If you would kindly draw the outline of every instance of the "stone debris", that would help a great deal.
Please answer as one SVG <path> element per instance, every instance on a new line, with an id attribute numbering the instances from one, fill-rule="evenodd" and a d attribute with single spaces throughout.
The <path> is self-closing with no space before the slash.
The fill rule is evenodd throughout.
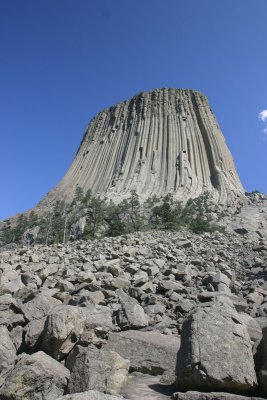
<path id="1" fill-rule="evenodd" d="M 172 392 L 177 399 L 215 399 L 211 393 L 218 392 L 217 399 L 224 399 L 225 391 L 230 392 L 228 399 L 243 399 L 249 388 L 251 399 L 267 395 L 266 383 L 267 275 L 267 254 L 265 239 L 254 239 L 235 233 L 227 235 L 217 232 L 198 235 L 185 230 L 177 232 L 154 231 L 92 241 L 79 241 L 49 246 L 42 245 L 0 250 L 0 270 L 5 278 L 1 280 L 0 303 L 0 400 L 105 399 L 112 399 L 122 393 L 133 399 L 137 398 L 132 376 L 141 373 L 137 379 L 146 394 L 145 386 L 153 382 L 147 392 L 151 399 L 169 398 Z"/>

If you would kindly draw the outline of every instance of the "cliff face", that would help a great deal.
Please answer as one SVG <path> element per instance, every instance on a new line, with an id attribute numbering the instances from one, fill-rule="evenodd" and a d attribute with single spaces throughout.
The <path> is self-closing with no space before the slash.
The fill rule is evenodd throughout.
<path id="1" fill-rule="evenodd" d="M 131 190 L 136 190 L 142 200 L 154 195 L 161 196 L 171 192 L 176 199 L 184 201 L 191 197 L 196 197 L 204 191 L 210 191 L 218 202 L 225 204 L 230 204 L 232 200 L 244 192 L 233 161 L 217 122 L 210 108 L 206 97 L 199 93 L 191 90 L 177 89 L 157 89 L 151 92 L 139 94 L 131 99 L 116 105 L 99 113 L 89 124 L 79 149 L 73 162 L 64 178 L 54 190 L 44 199 L 44 203 L 59 199 L 72 199 L 77 185 L 85 191 L 91 189 L 94 195 L 106 196 L 117 202 L 129 196 Z"/>

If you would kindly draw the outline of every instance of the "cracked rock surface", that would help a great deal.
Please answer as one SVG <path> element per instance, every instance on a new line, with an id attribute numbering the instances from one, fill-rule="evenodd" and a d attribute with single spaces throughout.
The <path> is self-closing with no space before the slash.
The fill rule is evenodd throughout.
<path id="1" fill-rule="evenodd" d="M 243 392 L 256 386 L 257 380 L 254 365 L 252 350 L 252 345 L 246 327 L 233 307 L 226 303 L 216 302 L 196 309 L 184 322 L 182 330 L 181 342 L 181 346 L 177 356 L 177 388 L 180 390 L 212 390 L 215 386 L 218 390 L 234 392 Z"/>
<path id="2" fill-rule="evenodd" d="M 104 110 L 94 117 L 87 128 L 77 154 L 64 178 L 45 198 L 39 206 L 43 207 L 61 198 L 73 198 L 76 186 L 80 187 L 86 192 L 89 188 L 94 195 L 100 195 L 119 202 L 130 195 L 131 190 L 136 190 L 142 200 L 154 195 L 162 196 L 172 192 L 175 198 L 184 201 L 191 197 L 196 197 L 205 191 L 211 192 L 220 204 L 228 205 L 238 198 L 243 198 L 244 190 L 237 174 L 233 159 L 218 124 L 205 96 L 195 90 L 164 88 L 141 93 L 131 99 Z"/>

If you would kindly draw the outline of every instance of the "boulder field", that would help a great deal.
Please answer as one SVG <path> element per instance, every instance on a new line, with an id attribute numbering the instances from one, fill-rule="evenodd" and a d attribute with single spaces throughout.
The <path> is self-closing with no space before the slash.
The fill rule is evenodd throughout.
<path id="1" fill-rule="evenodd" d="M 205 233 L 198 235 L 185 230 L 177 232 L 165 231 L 154 231 L 92 241 L 81 241 L 50 246 L 36 245 L 32 247 L 4 248 L 0 250 L 0 400 L 107 400 L 124 399 L 237 400 L 267 398 L 267 241 L 230 233 Z"/>

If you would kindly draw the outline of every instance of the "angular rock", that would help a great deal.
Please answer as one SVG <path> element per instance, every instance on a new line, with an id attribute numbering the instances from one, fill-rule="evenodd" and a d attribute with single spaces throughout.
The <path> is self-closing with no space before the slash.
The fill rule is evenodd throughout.
<path id="1" fill-rule="evenodd" d="M 58 271 L 59 267 L 59 265 L 57 264 L 49 263 L 46 267 L 41 269 L 38 273 L 38 275 L 41 279 L 43 281 L 48 277 L 51 275 L 53 275 Z M 52 259 L 54 258 L 52 257 L 51 257 Z"/>
<path id="2" fill-rule="evenodd" d="M 5 382 L 0 391 L 0 396 L 1 400 L 53 400 L 65 393 L 70 373 L 68 369 L 46 354 L 42 352 L 38 352 L 32 355 L 22 354 L 14 368 L 10 370 L 6 377 Z"/>
<path id="3" fill-rule="evenodd" d="M 246 327 L 249 335 L 252 341 L 254 342 L 258 340 L 261 340 L 262 336 L 262 330 L 259 324 L 256 319 L 251 317 L 247 314 L 243 313 L 240 313 L 239 316 Z"/>
<path id="4" fill-rule="evenodd" d="M 11 339 L 7 328 L 5 325 L 1 325 L 0 328 L 0 386 L 1 386 L 4 380 L 4 378 L 9 369 L 13 367 L 17 358 L 16 353 L 16 349 Z"/>
<path id="5" fill-rule="evenodd" d="M 0 287 L 1 289 L 0 294 L 11 293 L 15 293 L 24 287 L 24 285 L 21 280 L 21 278 L 18 272 L 12 269 L 11 269 L 9 265 L 8 268 L 5 268 L 0 276 Z"/>
<path id="6" fill-rule="evenodd" d="M 21 351 L 21 350 L 23 343 L 23 335 L 24 331 L 23 327 L 18 325 L 10 332 L 9 333 L 11 339 L 15 347 L 16 351 Z"/>
<path id="7" fill-rule="evenodd" d="M 53 313 L 49 314 L 46 320 L 40 342 L 41 349 L 43 350 L 58 360 L 63 359 L 72 349 L 82 333 L 91 329 L 100 328 L 105 331 L 110 331 L 113 327 L 110 310 L 108 307 L 102 306 L 79 307 L 67 305 L 62 305 L 55 308 Z"/>
<path id="8" fill-rule="evenodd" d="M 9 310 L 3 311 L 0 312 L 0 325 L 5 325 L 10 329 L 11 329 L 19 325 L 21 325 L 25 324 L 25 319 L 23 315 L 23 314 L 18 313 L 14 312 L 11 308 Z"/>
<path id="9" fill-rule="evenodd" d="M 145 313 L 143 308 L 139 305 L 138 301 L 132 298 L 125 293 L 120 289 L 116 291 L 118 295 L 121 305 L 121 309 L 118 313 L 117 317 L 118 325 L 123 329 L 137 329 L 145 327 L 148 325 L 148 319 Z"/>
<path id="10" fill-rule="evenodd" d="M 23 304 L 22 309 L 23 312 L 28 321 L 30 321 L 34 319 L 40 319 L 47 316 L 55 307 L 61 304 L 62 303 L 58 300 L 52 297 L 47 292 L 47 294 L 44 292 L 40 292 L 42 293 L 37 294 L 33 299 Z"/>
<path id="11" fill-rule="evenodd" d="M 190 266 L 189 265 L 179 264 L 174 267 L 176 268 L 172 270 L 172 272 L 175 276 L 176 278 L 186 280 L 190 280 L 192 274 L 192 270 Z"/>
<path id="12" fill-rule="evenodd" d="M 230 286 L 231 282 L 227 275 L 226 275 L 221 272 L 214 273 L 216 274 L 211 275 L 212 284 L 216 287 L 217 287 L 221 284 L 225 284 L 226 286 Z"/>
<path id="13" fill-rule="evenodd" d="M 85 315 L 83 309 L 75 306 L 58 306 L 47 318 L 44 327 L 40 344 L 42 350 L 49 354 L 57 360 L 60 360 L 66 356 L 71 350 L 77 341 L 84 329 L 85 319 Z"/>
<path id="14" fill-rule="evenodd" d="M 39 258 L 38 254 L 34 254 L 34 253 L 30 255 L 29 260 L 31 262 L 35 263 L 39 263 Z"/>
<path id="15" fill-rule="evenodd" d="M 249 389 L 256 387 L 257 383 L 252 352 L 251 342 L 245 326 L 236 311 L 231 306 L 217 302 L 205 307 L 201 307 L 195 310 L 185 321 L 182 328 L 181 346 L 177 356 L 177 381 L 176 383 L 178 390 L 225 390 L 236 393 L 242 393 Z"/>
<path id="16" fill-rule="evenodd" d="M 186 313 L 193 309 L 195 305 L 194 302 L 187 299 L 181 299 L 177 304 L 176 309 L 182 313 Z"/>
<path id="17" fill-rule="evenodd" d="M 154 277 L 155 276 L 159 273 L 160 270 L 159 269 L 156 265 L 153 265 L 147 268 L 147 272 L 148 276 Z"/>
<path id="18" fill-rule="evenodd" d="M 91 330 L 97 328 L 101 328 L 107 332 L 114 329 L 114 326 L 112 322 L 111 311 L 109 307 L 100 305 L 91 305 L 84 308 L 82 308 L 84 314 L 85 320 L 84 330 Z"/>
<path id="19" fill-rule="evenodd" d="M 261 362 L 262 360 L 263 364 L 260 368 L 259 372 L 258 373 L 260 387 L 264 394 L 265 395 L 267 396 L 267 328 L 266 326 L 263 330 L 263 336 L 259 350 L 261 351 L 262 355 Z"/>
<path id="20" fill-rule="evenodd" d="M 92 307 L 92 303 L 94 305 L 102 304 L 105 303 L 105 298 L 103 293 L 99 290 L 96 290 L 98 291 L 92 292 L 86 291 L 86 294 L 82 294 L 84 295 L 78 297 L 77 301 L 72 298 L 71 299 L 69 303 L 70 305 L 74 305 L 79 304 L 80 307 Z M 74 301 L 77 304 L 73 304 Z"/>
<path id="21" fill-rule="evenodd" d="M 181 284 L 181 283 L 169 280 L 165 280 L 167 281 L 161 281 L 159 285 L 159 290 L 165 292 L 171 290 L 172 290 L 175 292 L 181 293 L 185 293 L 186 291 L 185 287 Z"/>
<path id="22" fill-rule="evenodd" d="M 25 341 L 26 345 L 32 349 L 34 349 L 38 343 L 38 341 L 44 329 L 45 324 L 46 320 L 46 317 L 39 319 L 34 319 L 29 322 L 24 329 L 25 335 Z"/>
<path id="23" fill-rule="evenodd" d="M 111 283 L 111 285 L 114 290 L 119 289 L 127 290 L 131 284 L 129 280 L 124 278 L 118 277 L 114 279 L 113 279 Z"/>
<path id="24" fill-rule="evenodd" d="M 80 346 L 76 346 L 69 355 L 66 362 L 66 366 L 70 369 L 71 373 L 68 389 L 70 393 L 75 393 L 85 391 L 90 389 L 111 394 L 119 394 L 121 387 L 126 381 L 128 373 L 129 361 L 124 359 L 118 354 L 112 351 L 99 350 L 93 346 L 86 348 Z"/>
<path id="25" fill-rule="evenodd" d="M 106 344 L 103 348 L 104 350 L 115 351 L 122 357 L 130 360 L 130 370 L 152 375 L 160 375 L 164 374 L 164 382 L 172 384 L 175 380 L 175 376 L 176 354 L 180 346 L 180 338 L 173 336 L 167 336 L 155 331 L 147 331 L 145 332 L 133 330 L 119 333 L 110 333 Z"/>

